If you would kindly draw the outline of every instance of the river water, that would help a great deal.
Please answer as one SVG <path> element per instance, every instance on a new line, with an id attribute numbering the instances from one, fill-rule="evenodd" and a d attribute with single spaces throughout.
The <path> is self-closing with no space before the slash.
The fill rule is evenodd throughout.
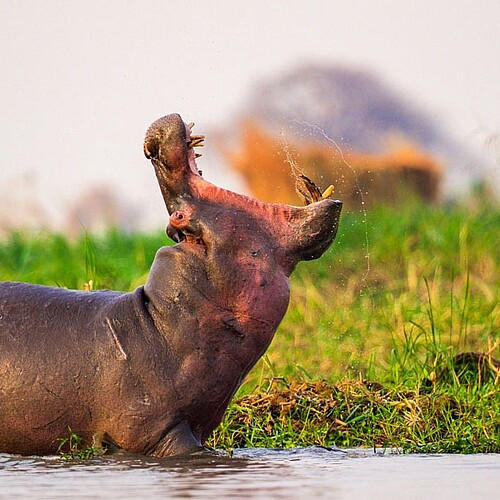
<path id="1" fill-rule="evenodd" d="M 0 498 L 44 499 L 73 498 L 111 499 L 166 498 L 230 498 L 234 499 L 255 498 L 271 499 L 318 498 L 348 499 L 365 498 L 445 499 L 472 498 L 497 498 L 500 490 L 500 454 L 450 455 L 408 455 L 358 450 L 330 450 L 319 447 L 285 450 L 254 449 L 236 450 L 233 457 L 202 457 L 186 459 L 155 459 L 123 454 L 118 454 L 87 461 L 70 461 L 54 457 L 20 457 L 0 453 Z"/>

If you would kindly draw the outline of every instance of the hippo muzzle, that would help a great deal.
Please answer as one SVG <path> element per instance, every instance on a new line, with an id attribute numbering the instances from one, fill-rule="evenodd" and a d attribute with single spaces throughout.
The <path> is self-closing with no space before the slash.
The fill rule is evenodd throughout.
<path id="1" fill-rule="evenodd" d="M 55 453 L 60 439 L 71 429 L 89 443 L 111 444 L 131 452 L 160 456 L 188 453 L 200 449 L 212 430 L 219 424 L 234 393 L 270 343 L 289 303 L 289 276 L 299 261 L 319 258 L 335 239 L 342 203 L 325 198 L 303 207 L 264 202 L 214 186 L 203 178 L 197 166 L 195 148 L 203 144 L 204 137 L 192 133 L 192 124 L 186 125 L 178 114 L 171 114 L 156 121 L 148 129 L 144 143 L 145 156 L 152 162 L 169 216 L 167 233 L 177 244 L 159 248 L 145 285 L 130 293 L 107 291 L 82 292 L 20 283 L 0 283 L 0 451 L 25 454 Z"/>

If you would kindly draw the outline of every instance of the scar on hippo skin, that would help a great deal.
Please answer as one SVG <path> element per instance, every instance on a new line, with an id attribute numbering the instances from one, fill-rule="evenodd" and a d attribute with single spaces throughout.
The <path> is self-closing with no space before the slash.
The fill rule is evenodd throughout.
<path id="1" fill-rule="evenodd" d="M 342 203 L 325 198 L 312 182 L 303 181 L 300 189 L 309 205 L 302 207 L 262 202 L 218 187 L 201 178 L 194 149 L 203 145 L 204 136 L 192 134 L 192 124 L 186 125 L 178 114 L 172 114 L 155 121 L 145 134 L 144 153 L 151 160 L 169 216 L 166 232 L 177 244 L 158 249 L 145 285 L 129 293 L 113 291 L 76 291 L 22 283 L 0 282 L 0 451 L 19 454 L 56 454 L 59 438 L 67 437 L 69 428 L 88 444 L 102 444 L 140 454 L 159 456 L 177 455 L 202 450 L 204 441 L 221 421 L 228 404 L 249 371 L 266 350 L 289 305 L 289 276 L 299 261 L 319 258 L 335 239 Z"/>
<path id="2" fill-rule="evenodd" d="M 105 322 L 108 327 L 114 341 L 117 348 L 124 360 L 128 359 L 127 358 L 127 355 L 122 346 L 113 328 L 113 326 L 110 319 L 109 318 L 105 318 Z"/>

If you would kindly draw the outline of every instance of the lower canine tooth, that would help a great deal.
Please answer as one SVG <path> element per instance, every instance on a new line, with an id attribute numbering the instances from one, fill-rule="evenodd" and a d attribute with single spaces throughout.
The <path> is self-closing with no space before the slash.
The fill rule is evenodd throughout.
<path id="1" fill-rule="evenodd" d="M 334 188 L 333 185 L 330 185 L 323 193 L 321 197 L 322 199 L 326 199 L 330 197 L 333 193 L 334 192 Z"/>

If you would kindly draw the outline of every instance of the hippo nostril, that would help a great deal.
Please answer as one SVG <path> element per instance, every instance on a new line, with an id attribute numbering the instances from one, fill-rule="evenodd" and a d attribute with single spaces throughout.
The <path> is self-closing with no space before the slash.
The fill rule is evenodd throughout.
<path id="1" fill-rule="evenodd" d="M 178 220 L 182 220 L 184 219 L 184 215 L 180 212 L 176 212 L 175 215 L 175 216 L 177 219 Z"/>

